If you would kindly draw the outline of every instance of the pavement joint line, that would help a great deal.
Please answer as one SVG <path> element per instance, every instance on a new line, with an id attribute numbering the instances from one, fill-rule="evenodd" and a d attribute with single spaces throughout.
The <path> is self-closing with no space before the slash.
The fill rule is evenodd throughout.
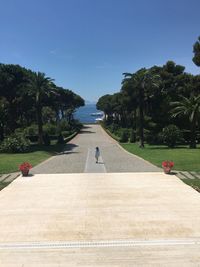
<path id="1" fill-rule="evenodd" d="M 104 171 L 104 173 L 108 173 L 107 172 L 104 162 L 102 165 L 102 167 Z M 100 159 L 103 163 L 103 159 L 102 156 L 100 156 Z"/>
<path id="2" fill-rule="evenodd" d="M 190 175 L 191 175 L 196 179 L 200 179 L 196 174 L 197 173 L 191 172 L 189 170 Z"/>
<path id="3" fill-rule="evenodd" d="M 42 242 L 10 243 L 0 243 L 0 250 L 11 249 L 58 249 L 79 248 L 84 248 L 117 247 L 128 247 L 149 246 L 163 246 L 192 245 L 200 245 L 200 239 L 173 239 L 169 240 L 165 239 L 167 240 L 125 240 L 93 241 L 75 241 L 71 242 L 65 241 L 61 242 L 57 241 L 53 242 Z"/>
<path id="4" fill-rule="evenodd" d="M 191 179 L 185 174 L 186 173 L 180 172 L 181 175 L 185 177 L 185 179 Z M 184 179 L 184 178 L 183 177 L 183 179 Z"/>
<path id="5" fill-rule="evenodd" d="M 5 174 L 5 178 L 1 180 L 1 182 L 5 182 L 6 179 L 10 177 L 10 174 Z M 2 174 L 2 176 L 3 176 L 3 175 Z"/>
<path id="6" fill-rule="evenodd" d="M 87 173 L 88 165 L 89 159 L 90 149 L 88 148 L 87 156 L 85 166 L 84 173 Z"/>
<path id="7" fill-rule="evenodd" d="M 95 158 L 93 154 L 92 152 L 92 148 L 88 148 L 87 156 L 85 164 L 84 173 L 92 173 L 91 169 L 92 170 L 94 171 L 92 165 L 91 166 L 91 161 L 94 162 L 95 162 Z M 99 166 L 100 170 L 99 172 L 101 173 L 104 172 L 102 173 L 107 173 L 105 165 L 103 161 L 103 159 L 101 155 L 99 157 L 99 165 L 101 161 L 101 165 Z M 93 155 L 93 159 L 92 156 L 92 154 Z"/>

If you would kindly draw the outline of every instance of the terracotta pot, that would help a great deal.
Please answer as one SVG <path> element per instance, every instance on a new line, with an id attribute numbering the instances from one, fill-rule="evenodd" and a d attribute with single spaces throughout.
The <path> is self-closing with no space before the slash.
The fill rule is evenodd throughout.
<path id="1" fill-rule="evenodd" d="M 29 169 L 26 169 L 21 171 L 23 177 L 24 176 L 28 176 L 29 172 Z"/>
<path id="2" fill-rule="evenodd" d="M 168 174 L 171 172 L 171 168 L 169 167 L 163 167 L 165 173 Z"/>

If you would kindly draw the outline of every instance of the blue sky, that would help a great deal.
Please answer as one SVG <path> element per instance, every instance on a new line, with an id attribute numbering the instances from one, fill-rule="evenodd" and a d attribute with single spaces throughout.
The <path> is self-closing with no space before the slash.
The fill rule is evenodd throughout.
<path id="1" fill-rule="evenodd" d="M 167 60 L 172 60 L 186 67 L 186 71 L 195 74 L 200 74 L 200 69 L 192 63 L 192 47 L 200 33 L 200 18 L 199 14 L 200 6 L 200 0 L 79 0 L 0 0 L 0 62 L 18 64 L 36 71 L 45 72 L 47 76 L 54 78 L 57 85 L 70 89 L 79 94 L 86 100 L 95 101 L 102 95 L 119 91 L 123 72 L 134 72 L 143 67 L 148 67 L 165 64 Z"/>

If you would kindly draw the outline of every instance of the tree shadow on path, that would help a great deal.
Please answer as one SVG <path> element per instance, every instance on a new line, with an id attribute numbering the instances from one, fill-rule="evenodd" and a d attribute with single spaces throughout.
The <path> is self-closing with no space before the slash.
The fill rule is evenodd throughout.
<path id="1" fill-rule="evenodd" d="M 63 151 L 59 153 L 56 154 L 56 156 L 62 155 L 65 154 L 80 153 L 72 150 L 75 149 L 77 146 L 78 148 L 78 145 L 70 143 L 69 143 L 67 144 L 66 145 Z"/>
<path id="2" fill-rule="evenodd" d="M 93 131 L 91 131 L 85 130 L 87 131 L 83 130 L 85 131 L 80 131 L 79 135 L 80 134 L 84 134 L 93 133 L 97 133 Z"/>

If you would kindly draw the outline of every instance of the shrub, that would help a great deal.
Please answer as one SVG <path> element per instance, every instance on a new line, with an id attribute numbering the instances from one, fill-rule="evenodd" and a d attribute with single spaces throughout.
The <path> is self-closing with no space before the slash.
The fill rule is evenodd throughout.
<path id="1" fill-rule="evenodd" d="M 51 142 L 50 139 L 49 135 L 47 134 L 49 133 L 45 133 L 43 137 L 43 139 L 44 145 L 49 146 Z"/>
<path id="2" fill-rule="evenodd" d="M 49 135 L 50 140 L 57 140 L 58 139 L 58 135 Z"/>
<path id="3" fill-rule="evenodd" d="M 31 140 L 29 141 L 33 143 L 38 142 L 38 135 L 26 135 L 26 138 L 29 140 Z"/>
<path id="4" fill-rule="evenodd" d="M 163 144 L 163 139 L 162 134 L 159 133 L 159 134 L 152 132 L 150 132 L 150 133 L 146 135 L 146 142 L 151 145 L 156 145 Z"/>
<path id="5" fill-rule="evenodd" d="M 76 123 L 75 128 L 77 131 L 80 131 L 83 126 L 83 124 L 79 122 L 80 123 Z"/>
<path id="6" fill-rule="evenodd" d="M 116 132 L 119 128 L 119 126 L 115 123 L 114 123 L 109 127 L 111 132 L 113 133 L 117 133 Z"/>
<path id="7" fill-rule="evenodd" d="M 74 132 L 72 131 L 62 131 L 62 136 L 65 138 L 69 136 Z"/>
<path id="8" fill-rule="evenodd" d="M 53 124 L 49 123 L 48 123 L 44 125 L 43 128 L 44 133 L 47 133 L 49 135 L 55 135 L 57 130 L 57 126 Z"/>
<path id="9" fill-rule="evenodd" d="M 36 124 L 32 124 L 32 125 L 26 128 L 25 127 L 24 134 L 29 136 L 32 135 L 36 135 L 34 136 L 38 135 L 38 126 Z"/>
<path id="10" fill-rule="evenodd" d="M 22 128 L 18 128 L 16 129 L 15 129 L 14 133 L 17 134 L 24 134 L 24 129 Z"/>
<path id="11" fill-rule="evenodd" d="M 73 120 L 72 123 L 71 131 L 73 129 L 77 131 L 80 131 L 83 126 L 84 125 L 77 120 Z"/>
<path id="12" fill-rule="evenodd" d="M 64 144 L 65 142 L 62 134 L 59 134 L 58 136 L 57 143 L 60 144 Z"/>
<path id="13" fill-rule="evenodd" d="M 122 143 L 128 142 L 129 136 L 128 131 L 125 129 L 121 131 L 121 132 L 120 142 L 124 142 Z"/>
<path id="14" fill-rule="evenodd" d="M 132 129 L 131 128 L 130 135 L 130 143 L 135 143 L 136 141 L 136 134 L 134 130 Z"/>
<path id="15" fill-rule="evenodd" d="M 187 142 L 189 145 L 191 137 L 190 136 L 190 130 L 182 130 L 182 135 L 186 144 Z"/>
<path id="16" fill-rule="evenodd" d="M 56 132 L 59 134 L 63 131 L 70 131 L 71 130 L 71 126 L 69 124 L 66 120 L 62 119 L 62 120 L 58 122 L 57 128 Z"/>
<path id="17" fill-rule="evenodd" d="M 181 133 L 180 129 L 175 125 L 170 125 L 163 128 L 163 130 L 161 134 L 163 141 L 167 146 L 171 148 L 176 147 L 174 146 L 178 143 L 177 142 L 181 141 L 182 136 Z"/>
<path id="18" fill-rule="evenodd" d="M 19 153 L 28 152 L 30 149 L 30 144 L 29 140 L 26 139 L 23 135 L 19 134 L 14 134 L 4 139 L 4 140 L 1 144 L 0 148 L 0 152 L 13 153 Z"/>

